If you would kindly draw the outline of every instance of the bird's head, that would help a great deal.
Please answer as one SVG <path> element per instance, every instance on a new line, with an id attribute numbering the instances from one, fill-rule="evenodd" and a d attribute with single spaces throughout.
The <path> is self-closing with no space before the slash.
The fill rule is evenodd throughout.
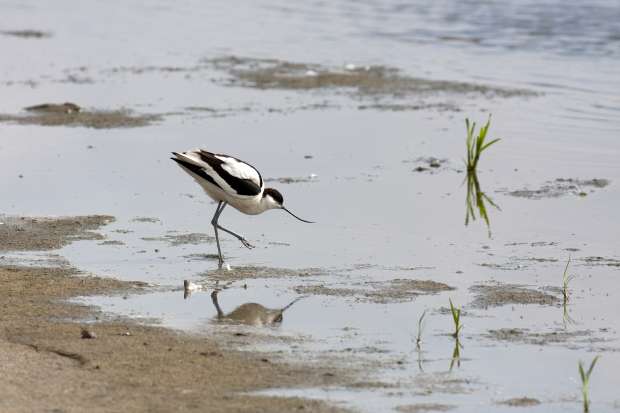
<path id="1" fill-rule="evenodd" d="M 273 188 L 265 188 L 263 192 L 263 202 L 267 209 L 282 209 L 284 210 L 297 219 L 303 222 L 309 223 L 313 223 L 312 221 L 308 221 L 300 218 L 284 207 L 283 202 L 283 197 L 281 193 L 277 190 Z"/>

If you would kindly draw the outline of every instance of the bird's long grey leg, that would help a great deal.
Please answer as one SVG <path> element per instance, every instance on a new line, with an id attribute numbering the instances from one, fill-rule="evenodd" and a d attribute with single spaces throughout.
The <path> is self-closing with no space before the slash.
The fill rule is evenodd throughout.
<path id="1" fill-rule="evenodd" d="M 238 239 L 246 248 L 250 249 L 254 248 L 254 246 L 248 242 L 245 238 L 237 234 L 232 231 L 220 226 L 218 222 L 219 216 L 227 204 L 225 201 L 219 212 L 215 218 L 215 223 L 214 225 L 221 230 L 232 235 Z"/>
<path id="2" fill-rule="evenodd" d="M 222 256 L 221 249 L 219 241 L 218 230 L 217 220 L 219 217 L 219 215 L 223 209 L 226 204 L 221 201 L 220 201 L 217 206 L 216 211 L 212 219 L 211 224 L 213 225 L 214 229 L 217 247 L 218 250 L 219 266 L 221 268 L 224 261 Z"/>

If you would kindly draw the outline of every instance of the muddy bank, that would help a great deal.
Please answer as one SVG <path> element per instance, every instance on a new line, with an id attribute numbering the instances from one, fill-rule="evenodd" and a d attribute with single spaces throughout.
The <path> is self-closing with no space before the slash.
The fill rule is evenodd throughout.
<path id="1" fill-rule="evenodd" d="M 0 410 L 7 412 L 53 411 L 72 412 L 146 411 L 153 412 L 186 411 L 210 411 L 287 412 L 295 410 L 326 412 L 339 412 L 345 410 L 321 402 L 292 398 L 253 396 L 241 393 L 263 389 L 302 386 L 321 386 L 343 384 L 350 377 L 347 371 L 331 366 L 289 365 L 266 353 L 233 352 L 235 335 L 224 332 L 216 338 L 187 335 L 161 328 L 144 326 L 125 319 L 108 316 L 91 307 L 67 303 L 66 299 L 77 296 L 142 293 L 146 284 L 83 275 L 73 268 L 38 268 L 14 266 L 0 266 L 0 307 L 4 309 L 0 321 L 0 361 L 3 373 L 0 377 Z M 73 240 L 91 236 L 90 231 L 109 221 L 112 217 L 73 217 L 69 218 L 12 218 L 0 238 L 8 249 L 46 249 L 59 247 Z M 253 339 L 248 332 L 243 338 Z"/>
<path id="2" fill-rule="evenodd" d="M 44 217 L 40 218 L 5 216 L 0 215 L 0 251 L 21 251 L 58 249 L 73 241 L 80 240 L 101 240 L 105 237 L 93 230 L 114 221 L 114 217 L 102 215 L 67 217 L 54 218 Z"/>
<path id="3" fill-rule="evenodd" d="M 129 110 L 75 110 L 63 104 L 43 104 L 25 108 L 26 113 L 12 114 L 0 114 L 0 122 L 12 123 L 22 125 L 54 126 L 85 127 L 100 129 L 143 127 L 162 120 L 162 114 L 136 114 Z"/>
<path id="4" fill-rule="evenodd" d="M 0 360 L 4 370 L 0 378 L 0 410 L 7 412 L 46 411 L 50 409 L 66 412 L 152 411 L 157 412 L 182 411 L 243 411 L 287 412 L 299 409 L 306 411 L 335 412 L 343 410 L 320 402 L 291 398 L 276 398 L 241 395 L 239 392 L 275 387 L 303 385 L 328 385 L 338 382 L 339 374 L 332 368 L 328 376 L 325 369 L 273 363 L 266 356 L 224 350 L 225 346 L 210 339 L 184 335 L 164 329 L 141 326 L 125 320 L 111 320 L 87 325 L 96 336 L 93 340 L 82 338 L 82 327 L 70 319 L 94 320 L 107 318 L 92 309 L 59 301 L 76 295 L 124 293 L 140 290 L 136 284 L 95 277 L 77 277 L 75 270 L 42 268 L 0 267 L 0 305 L 4 309 L 0 324 Z"/>

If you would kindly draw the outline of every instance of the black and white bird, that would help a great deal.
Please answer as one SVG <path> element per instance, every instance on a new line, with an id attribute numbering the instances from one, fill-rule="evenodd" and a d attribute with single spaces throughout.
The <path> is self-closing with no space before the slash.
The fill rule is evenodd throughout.
<path id="1" fill-rule="evenodd" d="M 284 207 L 282 194 L 274 188 L 265 188 L 263 179 L 257 169 L 247 163 L 229 155 L 217 154 L 201 149 L 196 149 L 180 153 L 171 152 L 175 156 L 171 159 L 178 163 L 204 190 L 211 198 L 219 202 L 211 222 L 214 228 L 218 252 L 220 268 L 224 261 L 219 242 L 218 229 L 235 236 L 247 249 L 255 248 L 245 238 L 219 225 L 218 220 L 225 207 L 229 204 L 244 214 L 255 215 L 262 213 L 270 209 L 283 209 L 301 222 L 313 223 L 300 218 Z"/>

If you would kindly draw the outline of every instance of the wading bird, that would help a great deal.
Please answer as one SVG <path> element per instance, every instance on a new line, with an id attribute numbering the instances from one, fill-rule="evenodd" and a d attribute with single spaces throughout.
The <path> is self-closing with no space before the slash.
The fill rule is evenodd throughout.
<path id="1" fill-rule="evenodd" d="M 229 155 L 217 154 L 201 149 L 197 149 L 179 153 L 172 151 L 174 161 L 200 184 L 204 190 L 213 200 L 219 202 L 211 222 L 214 228 L 218 252 L 220 268 L 224 262 L 219 241 L 218 229 L 235 236 L 247 249 L 255 248 L 245 238 L 219 225 L 218 220 L 225 207 L 229 204 L 244 214 L 256 215 L 271 209 L 283 209 L 298 220 L 308 223 L 313 223 L 300 218 L 283 206 L 283 198 L 280 192 L 273 188 L 265 188 L 263 179 L 258 171 L 251 165 Z"/>

